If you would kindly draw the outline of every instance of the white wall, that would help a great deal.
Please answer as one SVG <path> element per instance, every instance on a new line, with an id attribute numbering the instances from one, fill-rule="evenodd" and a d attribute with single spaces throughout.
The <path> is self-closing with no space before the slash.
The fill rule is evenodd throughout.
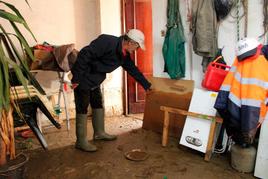
<path id="1" fill-rule="evenodd" d="M 100 34 L 103 33 L 119 36 L 121 35 L 121 23 L 120 0 L 56 0 L 58 1 L 50 0 L 43 1 L 29 0 L 28 1 L 31 7 L 31 10 L 24 1 L 9 0 L 8 2 L 14 4 L 22 13 L 36 37 L 39 42 L 35 42 L 26 31 L 24 33 L 29 41 L 31 46 L 36 45 L 36 43 L 42 43 L 45 41 L 54 45 L 61 45 L 71 43 L 75 43 L 75 47 L 79 50 L 86 45 L 87 45 Z M 104 105 L 106 109 L 106 116 L 119 115 L 123 114 L 122 93 L 122 69 L 120 68 L 111 74 L 107 74 L 107 78 L 102 86 L 104 97 Z M 43 87 L 48 93 L 54 93 L 58 91 L 59 85 L 56 72 L 50 72 L 44 71 L 38 73 L 36 77 Z M 70 108 L 74 108 L 73 97 L 72 91 L 68 96 L 71 100 Z M 8 22 L 3 22 L 4 26 L 8 26 Z"/>
<path id="2" fill-rule="evenodd" d="M 220 25 L 219 32 L 219 36 L 218 41 L 219 47 L 224 47 L 223 54 L 225 58 L 226 61 L 231 65 L 235 57 L 235 49 L 237 38 L 237 29 L 236 20 L 234 23 L 234 18 L 231 17 L 231 16 L 227 16 L 229 17 L 223 21 Z M 248 19 L 247 36 L 249 37 L 253 37 L 259 40 L 259 42 L 264 43 L 264 38 L 260 39 L 258 38 L 263 32 L 263 28 L 262 24 L 263 20 L 262 1 L 260 0 L 249 0 Z M 239 25 L 240 25 L 241 29 L 239 30 L 240 32 L 240 38 L 244 37 L 244 22 L 245 18 L 242 18 Z M 233 9 L 232 14 L 236 14 L 236 9 Z M 242 10 L 240 10 L 241 14 L 243 13 Z"/>
<path id="3" fill-rule="evenodd" d="M 156 77 L 165 77 L 169 78 L 168 74 L 163 72 L 164 60 L 162 54 L 162 48 L 164 37 L 161 37 L 161 30 L 166 30 L 165 26 L 166 24 L 166 16 L 167 0 L 152 0 L 153 12 L 153 44 L 154 48 L 153 63 L 153 75 Z M 186 21 L 187 9 L 187 5 L 185 0 L 180 0 L 180 11 L 182 16 L 186 41 L 185 48 L 186 46 L 186 75 L 185 79 L 191 79 L 195 80 L 195 86 L 200 88 L 203 74 L 201 65 L 202 59 L 201 57 L 194 54 L 189 48 L 192 49 L 191 44 L 191 34 L 189 31 L 189 25 Z M 220 24 L 218 39 L 218 44 L 220 48 L 224 46 L 223 55 L 228 64 L 228 65 L 232 65 L 235 56 L 236 34 L 236 24 L 235 20 L 230 16 Z M 254 37 L 256 38 L 263 33 L 262 21 L 263 23 L 262 6 L 262 0 L 249 0 L 248 19 L 248 37 Z M 240 31 L 240 37 L 244 36 L 243 32 L 244 32 L 243 25 L 244 19 L 242 19 L 240 23 L 241 28 Z M 231 13 L 235 15 L 235 11 Z M 263 39 L 259 41 L 263 43 Z"/>
<path id="4" fill-rule="evenodd" d="M 15 0 L 8 0 L 7 2 L 14 4 L 21 12 L 25 18 L 37 39 L 38 43 L 42 43 L 45 41 L 52 44 L 58 45 L 71 43 L 75 43 L 77 49 L 79 49 L 88 43 L 98 35 L 100 31 L 99 27 L 100 27 L 99 17 L 97 4 L 97 0 L 48 0 L 44 1 L 28 0 L 31 8 L 28 7 L 24 0 L 19 1 Z M 25 33 L 29 39 L 30 45 L 35 45 L 36 43 L 30 36 L 28 33 Z"/>
<path id="5" fill-rule="evenodd" d="M 75 43 L 77 49 L 79 50 L 88 43 L 102 33 L 112 34 L 118 36 L 121 34 L 121 23 L 120 0 L 48 0 L 44 1 L 28 0 L 31 6 L 30 10 L 24 0 L 8 0 L 12 3 L 19 9 L 27 21 L 30 27 L 38 40 L 38 44 L 44 41 L 57 45 L 71 43 Z M 153 20 L 153 75 L 156 77 L 170 77 L 163 72 L 164 62 L 162 54 L 162 47 L 164 39 L 161 35 L 161 30 L 166 30 L 166 14 L 167 0 L 152 0 Z M 123 110 L 122 97 L 122 69 L 120 68 L 109 75 L 102 86 L 104 93 L 104 103 L 107 116 L 122 114 Z M 186 21 L 186 13 L 187 7 L 184 0 L 180 0 L 180 8 L 185 32 L 186 42 L 186 79 L 192 79 L 196 81 L 196 86 L 199 86 L 202 79 L 201 64 L 201 57 L 192 53 L 191 46 L 191 34 L 188 29 L 189 25 Z M 221 23 L 219 31 L 219 47 L 224 47 L 223 55 L 230 66 L 235 56 L 236 30 L 236 23 L 231 22 L 235 20 L 229 17 Z M 249 0 L 248 36 L 256 37 L 262 34 L 262 0 Z M 58 87 L 57 79 L 55 73 L 47 72 L 42 72 L 37 77 L 41 82 L 45 89 L 53 91 L 57 91 Z M 27 32 L 30 45 L 36 44 Z M 0 21 L 5 27 L 8 23 Z M 241 34 L 244 29 L 240 29 Z M 71 98 L 73 94 L 68 95 Z"/>
<path id="6" fill-rule="evenodd" d="M 31 8 L 30 9 L 24 0 L 19 1 L 17 0 L 8 0 L 7 2 L 11 3 L 17 7 L 27 22 L 30 28 L 37 38 L 37 42 L 35 42 L 28 32 L 24 31 L 24 33 L 31 46 L 41 43 L 45 41 L 54 45 L 60 45 L 74 43 L 77 50 L 79 50 L 86 45 L 100 34 L 100 13 L 98 0 L 48 0 L 43 1 L 28 0 Z M 59 88 L 59 83 L 56 72 L 42 71 L 35 76 L 47 93 L 57 93 Z M 68 97 L 70 112 L 74 112 L 74 99 L 72 91 L 69 90 Z M 5 28 L 10 26 L 7 21 L 1 21 L 1 23 Z M 63 105 L 63 98 L 61 98 L 62 103 Z M 64 115 L 62 115 L 63 119 Z"/>
<path id="7" fill-rule="evenodd" d="M 164 68 L 164 62 L 162 54 L 162 46 L 164 41 L 164 37 L 160 35 L 162 30 L 166 30 L 165 26 L 166 24 L 166 14 L 167 0 L 160 0 L 162 1 L 156 0 L 152 0 L 152 12 L 153 36 L 152 35 L 153 43 L 153 76 L 158 77 L 168 77 L 167 73 L 165 73 L 163 72 Z"/>
<path id="8" fill-rule="evenodd" d="M 122 115 L 123 113 L 123 95 L 122 97 L 123 83 L 122 84 L 123 75 L 122 69 L 121 67 L 111 73 L 107 74 L 107 78 L 106 79 L 102 85 L 102 89 L 104 97 L 104 101 L 105 111 L 106 116 L 113 116 Z M 101 33 L 104 34 L 109 34 L 117 36 L 121 36 L 121 15 L 120 0 L 99 0 L 100 5 L 101 23 Z"/>

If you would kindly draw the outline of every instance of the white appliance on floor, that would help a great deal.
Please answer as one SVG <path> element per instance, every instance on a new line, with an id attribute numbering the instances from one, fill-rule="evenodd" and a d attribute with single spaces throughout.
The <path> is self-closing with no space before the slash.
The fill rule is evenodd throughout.
<path id="1" fill-rule="evenodd" d="M 203 119 L 187 116 L 180 141 L 180 144 L 202 152 L 206 154 L 207 144 L 208 142 L 211 123 L 211 122 L 212 121 Z M 216 115 L 216 111 L 214 108 L 214 104 L 217 96 L 217 92 L 208 91 L 203 89 L 195 88 L 193 92 L 193 95 L 191 101 L 190 106 L 188 111 L 202 114 L 207 115 L 214 116 Z"/>
<path id="2" fill-rule="evenodd" d="M 261 131 L 260 132 L 258 148 L 257 152 L 255 168 L 254 176 L 264 179 L 268 179 L 268 120 L 266 119 L 263 123 L 261 127 Z"/>

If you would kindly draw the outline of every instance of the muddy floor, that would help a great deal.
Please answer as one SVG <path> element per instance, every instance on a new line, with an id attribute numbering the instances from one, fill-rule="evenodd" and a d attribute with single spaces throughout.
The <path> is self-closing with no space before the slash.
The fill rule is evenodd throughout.
<path id="1" fill-rule="evenodd" d="M 44 129 L 45 137 L 49 146 L 49 150 L 45 152 L 34 138 L 22 139 L 17 139 L 18 150 L 23 151 L 29 155 L 29 159 L 25 169 L 25 178 L 63 179 L 120 179 L 124 178 L 131 179 L 161 179 L 165 178 L 172 179 L 218 179 L 239 179 L 254 178 L 252 174 L 245 174 L 239 173 L 232 169 L 229 163 L 229 158 L 228 154 L 222 155 L 217 154 L 213 156 L 210 162 L 205 162 L 203 154 L 184 147 L 178 144 L 178 139 L 170 137 L 168 147 L 165 148 L 161 147 L 161 135 L 153 132 L 141 129 L 142 121 L 136 117 L 116 117 L 106 119 L 106 127 L 108 132 L 119 135 L 117 141 L 103 142 L 93 142 L 98 146 L 98 151 L 93 153 L 86 153 L 75 149 L 74 144 L 75 140 L 74 121 L 71 121 L 71 129 L 68 133 L 64 123 L 62 129 L 58 130 L 53 128 L 48 128 Z M 124 154 L 133 149 L 140 149 L 148 153 L 149 157 L 143 161 L 132 161 L 125 158 Z M 92 131 L 91 122 L 89 119 L 88 132 L 89 139 L 92 139 Z"/>

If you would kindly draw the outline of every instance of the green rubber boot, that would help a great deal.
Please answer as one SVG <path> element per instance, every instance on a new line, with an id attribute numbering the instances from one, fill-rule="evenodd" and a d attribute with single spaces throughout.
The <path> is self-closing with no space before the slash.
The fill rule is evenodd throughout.
<path id="1" fill-rule="evenodd" d="M 83 151 L 89 152 L 93 152 L 97 151 L 97 147 L 94 145 L 88 142 L 87 137 L 87 114 L 76 114 L 76 135 L 77 139 L 76 141 L 75 148 L 79 149 Z"/>
<path id="2" fill-rule="evenodd" d="M 102 108 L 98 108 L 96 109 L 92 109 L 92 122 L 94 131 L 94 135 L 93 136 L 94 140 L 104 140 L 108 141 L 115 140 L 117 137 L 115 135 L 111 135 L 106 133 L 104 127 L 104 109 Z"/>

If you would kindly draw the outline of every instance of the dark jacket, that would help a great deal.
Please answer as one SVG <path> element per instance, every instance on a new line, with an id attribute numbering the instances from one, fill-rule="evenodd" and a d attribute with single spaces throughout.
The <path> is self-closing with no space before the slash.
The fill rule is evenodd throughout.
<path id="1" fill-rule="evenodd" d="M 124 56 L 122 52 L 122 45 L 123 37 L 117 37 L 109 35 L 101 35 L 87 46 L 82 49 L 79 53 L 76 62 L 71 70 L 73 75 L 72 83 L 78 83 L 81 89 L 86 89 L 84 90 L 92 89 L 100 85 L 104 81 L 106 77 L 106 73 L 110 73 L 120 66 L 122 66 L 136 81 L 142 85 L 146 91 L 151 85 L 135 65 L 131 58 L 129 53 Z"/>

